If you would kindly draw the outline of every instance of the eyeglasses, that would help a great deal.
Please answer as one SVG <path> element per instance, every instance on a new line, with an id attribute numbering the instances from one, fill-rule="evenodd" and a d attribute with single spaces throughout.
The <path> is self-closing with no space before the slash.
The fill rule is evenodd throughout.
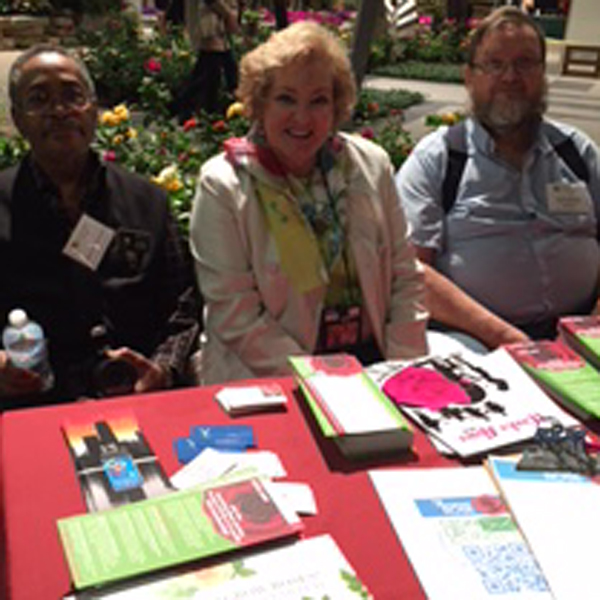
<path id="1" fill-rule="evenodd" d="M 86 90 L 78 86 L 70 86 L 62 89 L 58 95 L 53 95 L 44 89 L 32 89 L 18 104 L 19 109 L 24 113 L 35 116 L 48 114 L 59 105 L 66 111 L 82 111 L 88 108 L 92 103 L 94 99 L 92 95 Z"/>
<path id="2" fill-rule="evenodd" d="M 524 59 L 518 59 L 513 62 L 506 62 L 494 60 L 481 63 L 474 63 L 472 66 L 487 75 L 494 77 L 500 77 L 504 75 L 510 66 L 516 74 L 520 76 L 527 76 L 534 73 L 536 71 L 542 66 L 542 60 Z"/>

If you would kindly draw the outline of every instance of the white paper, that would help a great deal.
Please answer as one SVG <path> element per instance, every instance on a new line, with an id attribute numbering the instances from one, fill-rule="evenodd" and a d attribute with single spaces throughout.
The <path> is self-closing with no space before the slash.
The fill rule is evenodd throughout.
<path id="1" fill-rule="evenodd" d="M 83 214 L 73 230 L 63 250 L 63 254 L 84 265 L 94 271 L 97 269 L 115 235 L 114 230 L 86 214 Z"/>
<path id="2" fill-rule="evenodd" d="M 491 479 L 482 467 L 462 468 L 382 470 L 369 472 L 373 485 L 429 600 L 548 600 L 552 598 L 542 574 L 524 540 L 501 501 Z"/>
<path id="3" fill-rule="evenodd" d="M 418 408 L 400 405 L 401 410 L 433 438 L 437 438 L 461 456 L 471 456 L 533 438 L 540 423 L 547 424 L 550 418 L 567 427 L 580 424 L 549 398 L 502 347 L 486 356 L 466 351 L 433 358 L 442 360 L 446 364 L 450 364 L 462 381 L 467 381 L 481 392 L 482 398 L 465 405 L 448 405 L 460 412 L 460 418 L 426 407 Z M 390 361 L 371 366 L 366 371 L 380 388 L 392 376 L 412 364 L 426 368 L 434 368 L 423 361 L 430 361 L 432 357 L 414 361 Z"/>
<path id="4" fill-rule="evenodd" d="M 239 472 L 254 472 L 255 476 L 271 478 L 285 477 L 287 474 L 279 458 L 275 453 L 268 451 L 255 451 L 242 453 L 230 452 L 221 452 L 208 446 L 192 460 L 171 476 L 170 481 L 178 490 L 188 489 L 225 476 L 232 477 Z"/>
<path id="5" fill-rule="evenodd" d="M 292 507 L 296 513 L 306 515 L 317 515 L 317 507 L 313 492 L 309 485 L 303 483 L 282 481 L 284 482 L 271 482 L 270 487 L 270 491 L 283 503 Z"/>
<path id="6" fill-rule="evenodd" d="M 496 480 L 519 526 L 538 560 L 556 600 L 597 600 L 600 596 L 598 580 L 598 557 L 594 547 L 600 537 L 600 486 L 586 477 L 568 473 L 545 473 L 514 470 L 515 460 L 490 457 L 490 464 Z"/>
<path id="7" fill-rule="evenodd" d="M 398 423 L 383 404 L 374 399 L 373 392 L 361 376 L 337 376 L 329 374 L 315 374 L 310 377 L 310 385 L 319 393 L 321 402 L 325 403 L 343 429 L 344 433 L 362 433 L 394 429 L 398 428 Z"/>
<path id="8" fill-rule="evenodd" d="M 121 586 L 114 590 L 91 590 L 78 594 L 78 600 L 159 600 L 178 597 L 194 600 L 297 600 L 303 598 L 329 598 L 333 600 L 359 600 L 370 597 L 356 579 L 351 590 L 347 581 L 355 577 L 354 570 L 329 534 L 302 540 L 276 549 L 255 552 L 217 565 L 177 575 L 163 575 L 148 581 Z"/>

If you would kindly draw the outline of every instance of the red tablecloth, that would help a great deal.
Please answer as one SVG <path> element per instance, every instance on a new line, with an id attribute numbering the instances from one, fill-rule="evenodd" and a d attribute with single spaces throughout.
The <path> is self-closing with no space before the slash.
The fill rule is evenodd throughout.
<path id="1" fill-rule="evenodd" d="M 440 457 L 421 433 L 416 432 L 414 453 L 392 460 L 349 463 L 320 437 L 304 404 L 293 392 L 295 387 L 291 379 L 280 380 L 291 401 L 286 412 L 274 412 L 232 419 L 221 410 L 213 398 L 215 391 L 222 386 L 191 389 L 97 402 L 93 401 L 31 410 L 11 411 L 2 415 L 0 434 L 2 466 L 0 484 L 4 497 L 0 504 L 5 535 L 4 571 L 10 600 L 56 600 L 70 590 L 70 580 L 56 530 L 56 519 L 84 512 L 85 507 L 60 425 L 69 417 L 93 416 L 133 409 L 141 428 L 170 476 L 179 468 L 172 446 L 174 438 L 188 435 L 191 425 L 235 423 L 253 425 L 259 448 L 277 451 L 287 471 L 289 480 L 308 482 L 314 491 L 319 511 L 317 516 L 303 518 L 306 537 L 322 533 L 331 533 L 360 577 L 378 600 L 420 599 L 424 596 L 367 475 L 368 468 L 395 466 L 425 467 L 450 466 L 451 462 Z"/>

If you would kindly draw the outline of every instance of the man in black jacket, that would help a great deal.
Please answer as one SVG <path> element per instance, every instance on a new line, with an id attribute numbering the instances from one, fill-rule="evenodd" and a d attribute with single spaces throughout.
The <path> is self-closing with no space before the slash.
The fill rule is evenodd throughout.
<path id="1" fill-rule="evenodd" d="M 93 83 L 84 65 L 60 48 L 40 45 L 22 54 L 13 65 L 8 79 L 13 120 L 21 133 L 32 149 L 19 165 L 0 174 L 0 322 L 6 322 L 9 311 L 20 307 L 44 328 L 48 341 L 48 351 L 56 382 L 52 391 L 42 394 L 40 378 L 34 373 L 13 368 L 4 350 L 0 350 L 0 409 L 70 400 L 83 396 L 103 395 L 94 376 L 106 357 L 125 363 L 133 374 L 132 392 L 142 392 L 169 387 L 183 380 L 187 361 L 199 334 L 200 304 L 186 245 L 182 243 L 169 210 L 167 196 L 157 186 L 113 164 L 103 164 L 90 148 L 97 123 L 97 107 Z M 98 330 L 103 332 L 102 340 L 93 339 Z M 98 346 L 111 346 L 107 353 Z"/>

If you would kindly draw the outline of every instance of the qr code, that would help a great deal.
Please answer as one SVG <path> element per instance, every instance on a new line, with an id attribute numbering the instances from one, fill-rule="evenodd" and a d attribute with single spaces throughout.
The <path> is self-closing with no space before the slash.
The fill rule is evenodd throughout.
<path id="1" fill-rule="evenodd" d="M 505 544 L 475 545 L 466 545 L 462 547 L 464 553 L 478 573 L 484 586 L 489 594 L 499 595 L 529 591 L 541 592 L 550 591 L 543 575 L 532 554 L 524 543 L 507 543 Z"/>

